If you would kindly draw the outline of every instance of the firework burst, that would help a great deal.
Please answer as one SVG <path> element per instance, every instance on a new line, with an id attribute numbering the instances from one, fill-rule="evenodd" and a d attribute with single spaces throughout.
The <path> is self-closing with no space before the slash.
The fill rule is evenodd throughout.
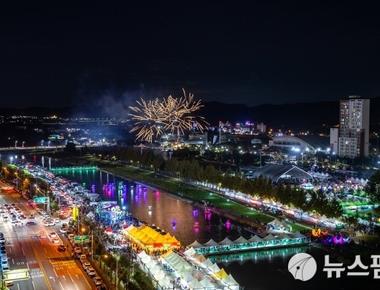
<path id="1" fill-rule="evenodd" d="M 183 96 L 177 98 L 170 95 L 167 97 L 146 101 L 143 99 L 137 101 L 137 105 L 130 107 L 131 111 L 130 116 L 135 123 L 131 131 L 132 132 L 136 133 L 137 140 L 152 142 L 154 138 L 160 137 L 163 133 L 170 133 L 175 135 L 178 137 L 193 129 L 203 132 L 203 131 L 208 125 L 204 118 L 196 116 L 195 114 L 199 109 L 203 107 L 201 100 L 195 100 L 193 94 L 186 94 L 185 90 L 183 90 Z"/>

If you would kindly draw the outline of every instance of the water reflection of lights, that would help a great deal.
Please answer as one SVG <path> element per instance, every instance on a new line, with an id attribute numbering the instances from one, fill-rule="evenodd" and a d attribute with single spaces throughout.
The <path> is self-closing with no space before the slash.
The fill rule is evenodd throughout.
<path id="1" fill-rule="evenodd" d="M 197 217 L 198 217 L 199 213 L 199 211 L 196 207 L 194 210 L 193 208 L 192 214 L 194 218 Z"/>
<path id="2" fill-rule="evenodd" d="M 209 208 L 205 208 L 204 213 L 204 217 L 206 221 L 211 221 L 212 213 L 210 209 Z"/>
<path id="3" fill-rule="evenodd" d="M 173 231 L 174 230 L 176 230 L 176 227 L 177 223 L 175 219 L 173 219 L 171 223 Z"/>
<path id="4" fill-rule="evenodd" d="M 108 197 L 113 197 L 114 195 L 115 189 L 115 185 L 112 183 L 108 183 L 103 185 L 103 191 L 104 195 L 106 195 Z"/>
<path id="5" fill-rule="evenodd" d="M 225 223 L 225 227 L 227 231 L 230 231 L 231 229 L 231 225 L 232 225 L 229 219 L 227 219 L 227 221 Z"/>
<path id="6" fill-rule="evenodd" d="M 309 247 L 293 247 L 289 248 L 276 249 L 263 251 L 255 251 L 239 253 L 231 254 L 220 255 L 208 256 L 212 263 L 226 263 L 226 264 L 234 262 L 243 262 L 253 260 L 255 263 L 259 261 L 269 261 L 275 258 L 282 258 L 284 259 L 289 256 L 293 255 L 297 253 L 305 252 Z"/>
<path id="7" fill-rule="evenodd" d="M 195 233 L 199 233 L 200 229 L 200 225 L 198 221 L 195 221 L 193 226 L 193 230 Z"/>

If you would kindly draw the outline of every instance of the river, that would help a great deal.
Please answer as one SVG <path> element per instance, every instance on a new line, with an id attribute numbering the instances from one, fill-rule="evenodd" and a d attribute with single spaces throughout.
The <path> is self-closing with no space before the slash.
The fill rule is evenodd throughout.
<path id="1" fill-rule="evenodd" d="M 191 202 L 181 199 L 174 195 L 134 182 L 121 179 L 110 174 L 95 170 L 93 171 L 62 172 L 61 175 L 71 180 L 76 181 L 94 192 L 101 194 L 103 200 L 115 200 L 135 217 L 150 224 L 154 224 L 176 236 L 184 246 L 194 241 L 205 242 L 212 238 L 218 242 L 226 237 L 234 239 L 241 235 L 249 237 L 249 233 L 240 225 L 214 213 L 208 213 L 201 207 L 194 206 Z M 378 286 L 372 278 L 358 277 L 353 277 L 337 279 L 327 279 L 326 274 L 322 270 L 324 251 L 318 248 L 311 247 L 300 247 L 217 256 L 211 258 L 220 266 L 224 268 L 227 273 L 231 273 L 238 283 L 245 289 L 357 289 L 356 283 L 366 284 L 366 289 L 374 289 Z M 294 280 L 287 269 L 288 262 L 291 256 L 300 252 L 308 252 L 317 260 L 318 268 L 316 276 L 309 281 L 305 282 Z"/>

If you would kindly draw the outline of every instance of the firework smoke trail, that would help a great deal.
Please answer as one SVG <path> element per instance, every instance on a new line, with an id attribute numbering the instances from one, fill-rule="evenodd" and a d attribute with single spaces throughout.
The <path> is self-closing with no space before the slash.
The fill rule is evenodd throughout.
<path id="1" fill-rule="evenodd" d="M 152 142 L 154 138 L 158 137 L 164 133 L 170 133 L 178 137 L 188 131 L 194 129 L 198 130 L 202 132 L 208 125 L 204 119 L 193 114 L 203 107 L 201 100 L 194 100 L 193 93 L 186 94 L 185 90 L 183 90 L 183 96 L 178 98 L 174 97 L 170 95 L 164 98 L 157 98 L 153 100 L 146 101 L 141 98 L 141 100 L 136 102 L 138 106 L 130 106 L 131 111 L 130 115 L 135 124 L 131 131 L 136 133 L 136 139 L 143 141 Z"/>

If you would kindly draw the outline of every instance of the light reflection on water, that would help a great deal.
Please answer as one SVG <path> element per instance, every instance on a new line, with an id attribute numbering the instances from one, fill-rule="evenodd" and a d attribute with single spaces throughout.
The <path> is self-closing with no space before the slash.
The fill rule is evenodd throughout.
<path id="1" fill-rule="evenodd" d="M 248 259 L 255 262 L 267 261 L 271 261 L 273 257 L 274 258 L 282 258 L 288 261 L 289 257 L 297 253 L 305 252 L 309 247 L 290 247 L 288 248 L 280 248 L 268 250 L 250 251 L 238 253 L 235 253 L 219 255 L 210 256 L 209 259 L 213 262 L 220 264 L 228 265 L 230 263 L 234 262 L 238 262 L 243 265 Z"/>
<path id="2" fill-rule="evenodd" d="M 129 212 L 135 217 L 150 224 L 154 224 L 176 236 L 181 241 L 183 245 L 187 245 L 197 240 L 202 243 L 207 241 L 211 238 L 217 241 L 221 241 L 227 236 L 232 240 L 238 238 L 241 234 L 247 238 L 251 236 L 243 227 L 226 218 L 213 213 L 209 209 L 202 207 L 198 207 L 187 201 L 181 200 L 170 194 L 146 186 L 142 184 L 123 180 L 107 173 L 89 171 L 77 172 L 68 172 L 62 172 L 62 175 L 83 185 L 91 191 L 99 193 L 104 200 L 112 200 L 117 201 L 121 208 Z"/>

